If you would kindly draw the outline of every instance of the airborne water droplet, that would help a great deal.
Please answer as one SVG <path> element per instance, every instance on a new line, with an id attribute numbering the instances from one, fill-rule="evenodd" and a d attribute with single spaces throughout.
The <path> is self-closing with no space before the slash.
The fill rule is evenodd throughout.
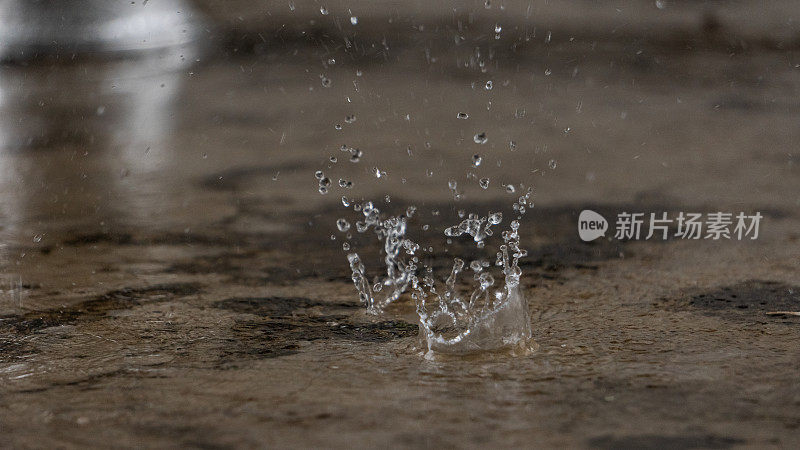
<path id="1" fill-rule="evenodd" d="M 551 169 L 556 169 L 557 165 L 557 161 L 555 159 L 551 159 L 548 164 Z"/>
<path id="2" fill-rule="evenodd" d="M 485 87 L 486 90 L 491 90 L 493 87 L 493 82 L 490 80 L 486 82 Z"/>
<path id="3" fill-rule="evenodd" d="M 469 118 L 469 117 L 468 113 L 463 112 L 459 112 L 457 115 L 457 118 L 460 119 L 465 120 Z"/>
<path id="4" fill-rule="evenodd" d="M 477 260 L 473 260 L 470 264 L 470 268 L 475 272 L 481 272 L 483 269 L 481 262 Z"/>
<path id="5" fill-rule="evenodd" d="M 482 178 L 479 180 L 479 184 L 481 188 L 485 190 L 486 189 L 488 188 L 490 183 L 490 179 L 488 178 Z"/>
<path id="6" fill-rule="evenodd" d="M 351 16 L 350 19 L 351 24 L 353 25 L 357 25 L 358 23 L 358 17 L 354 16 Z"/>
<path id="7" fill-rule="evenodd" d="M 321 6 L 320 9 L 320 13 L 323 15 L 328 15 L 329 13 L 328 9 L 324 6 Z"/>
<path id="8" fill-rule="evenodd" d="M 480 132 L 482 133 L 475 134 L 473 139 L 475 143 L 480 144 L 485 144 L 488 140 L 487 134 L 484 132 Z"/>
<path id="9" fill-rule="evenodd" d="M 337 227 L 341 232 L 345 232 L 349 230 L 351 226 L 349 222 L 345 219 L 341 218 L 337 220 Z"/>
<path id="10" fill-rule="evenodd" d="M 474 156 L 473 154 L 473 161 L 472 163 L 474 167 L 476 167 L 480 166 L 482 162 L 482 158 L 479 154 L 475 154 Z"/>

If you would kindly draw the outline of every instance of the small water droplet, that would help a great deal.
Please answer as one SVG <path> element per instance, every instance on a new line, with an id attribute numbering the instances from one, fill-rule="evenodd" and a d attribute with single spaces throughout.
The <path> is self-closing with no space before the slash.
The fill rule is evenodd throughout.
<path id="1" fill-rule="evenodd" d="M 475 260 L 470 263 L 470 268 L 475 272 L 481 272 L 483 269 L 481 262 L 477 260 Z"/>
<path id="2" fill-rule="evenodd" d="M 481 188 L 485 190 L 486 189 L 488 188 L 490 183 L 490 179 L 488 178 L 482 178 L 479 180 L 479 184 Z"/>
<path id="3" fill-rule="evenodd" d="M 321 83 L 323 87 L 327 88 L 331 87 L 332 83 L 331 79 L 328 78 L 324 76 L 321 76 Z"/>
<path id="4" fill-rule="evenodd" d="M 473 155 L 473 159 L 472 163 L 474 167 L 476 167 L 480 166 L 482 161 L 482 157 L 478 154 L 474 154 L 476 155 Z"/>
<path id="5" fill-rule="evenodd" d="M 475 143 L 480 144 L 485 144 L 488 140 L 487 134 L 484 132 L 480 132 L 482 133 L 475 134 L 473 139 Z"/>
<path id="6" fill-rule="evenodd" d="M 469 117 L 468 113 L 463 112 L 459 112 L 457 115 L 457 118 L 460 119 L 465 120 L 469 118 Z"/>
<path id="7" fill-rule="evenodd" d="M 486 90 L 491 90 L 493 87 L 493 82 L 490 80 L 486 82 L 485 87 Z"/>
<path id="8" fill-rule="evenodd" d="M 344 232 L 348 231 L 351 227 L 350 223 L 345 219 L 341 218 L 337 220 L 337 227 L 339 231 Z"/>
<path id="9" fill-rule="evenodd" d="M 328 15 L 329 13 L 328 9 L 324 6 L 321 6 L 320 9 L 320 13 L 323 15 Z"/>
<path id="10" fill-rule="evenodd" d="M 341 199 L 342 205 L 345 207 L 349 207 L 351 203 L 350 202 L 345 196 L 342 196 Z"/>
<path id="11" fill-rule="evenodd" d="M 38 243 L 42 241 L 43 236 L 41 234 L 37 234 L 33 236 L 33 242 Z"/>
<path id="12" fill-rule="evenodd" d="M 350 19 L 351 24 L 355 26 L 356 25 L 358 24 L 358 17 L 356 16 L 351 16 Z"/>
<path id="13" fill-rule="evenodd" d="M 321 171 L 316 171 L 315 173 L 315 177 L 319 180 L 320 180 L 324 177 L 324 173 Z"/>
<path id="14" fill-rule="evenodd" d="M 555 159 L 551 159 L 548 164 L 551 170 L 552 169 L 556 169 L 557 165 L 557 161 Z"/>

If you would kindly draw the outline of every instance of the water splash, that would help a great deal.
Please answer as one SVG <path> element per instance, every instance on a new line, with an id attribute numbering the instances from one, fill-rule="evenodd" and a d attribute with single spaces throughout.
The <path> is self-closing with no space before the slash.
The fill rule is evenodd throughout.
<path id="1" fill-rule="evenodd" d="M 495 266 L 499 267 L 504 280 L 498 286 L 489 269 L 491 265 L 486 259 L 474 259 L 468 266 L 473 273 L 471 289 L 458 280 L 467 265 L 463 259 L 455 258 L 452 269 L 443 286 L 434 279 L 433 267 L 422 265 L 416 255 L 421 246 L 406 237 L 408 222 L 414 215 L 415 208 L 411 207 L 401 216 L 382 217 L 380 211 L 369 201 L 360 206 L 365 219 L 355 224 L 357 232 L 363 233 L 371 229 L 382 243 L 386 274 L 370 284 L 364 264 L 356 251 L 347 254 L 354 284 L 369 313 L 378 314 L 410 288 L 419 318 L 421 343 L 429 359 L 436 353 L 461 354 L 509 349 L 517 353 L 530 352 L 531 330 L 527 302 L 520 288 L 521 271 L 518 261 L 528 253 L 520 247 L 519 220 L 512 220 L 508 229 L 501 233 L 503 242 L 496 254 Z M 493 228 L 503 221 L 503 213 L 496 212 L 484 215 L 459 213 L 463 220 L 458 224 L 445 229 L 444 234 L 450 239 L 469 235 L 478 249 L 484 249 L 487 240 L 495 234 Z M 530 204 L 531 190 L 527 190 L 513 205 L 520 218 Z"/>
<path id="2" fill-rule="evenodd" d="M 458 289 L 458 277 L 464 270 L 465 262 L 456 257 L 450 275 L 445 282 L 443 293 L 439 293 L 430 267 L 421 279 L 413 278 L 413 293 L 420 322 L 420 337 L 426 349 L 426 357 L 431 358 L 436 353 L 461 354 L 508 349 L 521 353 L 529 353 L 532 334 L 527 302 L 520 288 L 521 271 L 518 260 L 528 254 L 519 245 L 519 222 L 515 219 L 502 234 L 504 243 L 500 247 L 495 265 L 501 268 L 505 282 L 496 290 L 494 277 L 485 268 L 489 266 L 488 262 L 477 260 L 470 264 L 476 286 L 471 292 Z M 480 249 L 485 238 L 491 235 L 491 225 L 498 224 L 502 218 L 498 212 L 487 217 L 471 216 L 456 227 L 448 228 L 450 235 L 471 235 Z"/>
<path id="3" fill-rule="evenodd" d="M 383 254 L 386 267 L 386 273 L 384 277 L 378 277 L 371 286 L 366 275 L 365 266 L 356 252 L 350 253 L 347 256 L 352 273 L 351 277 L 355 286 L 358 291 L 361 302 L 366 305 L 368 314 L 379 314 L 392 302 L 398 299 L 407 288 L 417 269 L 418 260 L 414 255 L 419 246 L 405 237 L 408 219 L 414 215 L 415 208 L 409 207 L 405 214 L 395 217 L 382 218 L 380 211 L 371 202 L 367 202 L 360 207 L 364 217 L 364 221 L 355 222 L 356 231 L 360 233 L 373 229 L 378 240 L 383 243 Z M 401 254 L 403 250 L 408 259 Z"/>

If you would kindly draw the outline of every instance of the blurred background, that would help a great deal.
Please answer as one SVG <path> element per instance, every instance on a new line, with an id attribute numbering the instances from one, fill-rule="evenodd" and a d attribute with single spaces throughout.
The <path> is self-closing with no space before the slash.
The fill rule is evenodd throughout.
<path id="1" fill-rule="evenodd" d="M 768 9 L 749 1 L 458 1 L 443 3 L 398 1 L 306 2 L 276 1 L 8 1 L 2 2 L 2 144 L 3 241 L 29 243 L 66 228 L 84 227 L 101 231 L 117 225 L 196 229 L 224 217 L 244 201 L 279 216 L 284 204 L 310 211 L 341 196 L 382 198 L 388 193 L 410 200 L 450 195 L 447 180 L 455 178 L 473 199 L 497 198 L 506 183 L 535 183 L 538 202 L 627 201 L 646 192 L 698 203 L 736 204 L 742 195 L 768 206 L 778 200 L 777 191 L 796 181 L 794 159 L 798 32 L 793 1 L 771 1 Z M 335 184 L 330 196 L 319 196 L 313 172 L 324 168 Z M 330 155 L 346 161 L 341 145 L 360 149 L 365 156 L 358 165 L 328 162 Z M 476 179 L 463 179 L 476 153 L 485 159 Z M 354 181 L 354 189 L 340 192 L 335 182 L 341 177 Z M 477 190 L 477 178 L 490 177 L 493 189 Z M 377 166 L 390 175 L 377 182 L 372 175 Z M 487 144 L 475 145 L 473 135 L 487 133 Z M 241 223 L 241 228 L 281 226 Z"/>
<path id="2" fill-rule="evenodd" d="M 486 445 L 621 448 L 798 445 L 796 320 L 766 318 L 764 312 L 797 307 L 800 122 L 800 8 L 795 0 L 707 0 L 381 0 L 0 0 L 0 380 L 6 393 L 0 424 L 12 446 L 108 445 L 229 447 L 289 441 L 301 446 L 351 445 L 438 446 Z M 404 299 L 376 324 L 361 315 L 335 220 L 357 215 L 344 204 L 369 200 L 392 213 L 414 204 L 431 232 L 422 242 L 443 248 L 442 228 L 453 224 L 458 211 L 506 210 L 530 186 L 535 206 L 523 220 L 524 278 L 540 350 L 534 357 L 493 365 L 471 361 L 424 363 L 410 347 L 416 332 L 412 301 Z M 574 227 L 577 214 L 588 207 L 611 218 L 619 212 L 760 212 L 765 216 L 758 241 L 580 242 Z M 319 191 L 318 170 L 332 181 L 326 194 Z M 434 267 L 452 264 L 443 253 Z"/>

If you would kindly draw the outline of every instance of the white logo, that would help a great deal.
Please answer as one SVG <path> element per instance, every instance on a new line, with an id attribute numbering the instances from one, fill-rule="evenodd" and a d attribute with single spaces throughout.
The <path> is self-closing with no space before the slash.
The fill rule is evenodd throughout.
<path id="1" fill-rule="evenodd" d="M 579 235 L 582 240 L 587 242 L 592 241 L 602 236 L 604 236 L 608 228 L 608 223 L 603 216 L 591 210 L 584 210 L 579 214 L 578 225 L 578 229 Z"/>

